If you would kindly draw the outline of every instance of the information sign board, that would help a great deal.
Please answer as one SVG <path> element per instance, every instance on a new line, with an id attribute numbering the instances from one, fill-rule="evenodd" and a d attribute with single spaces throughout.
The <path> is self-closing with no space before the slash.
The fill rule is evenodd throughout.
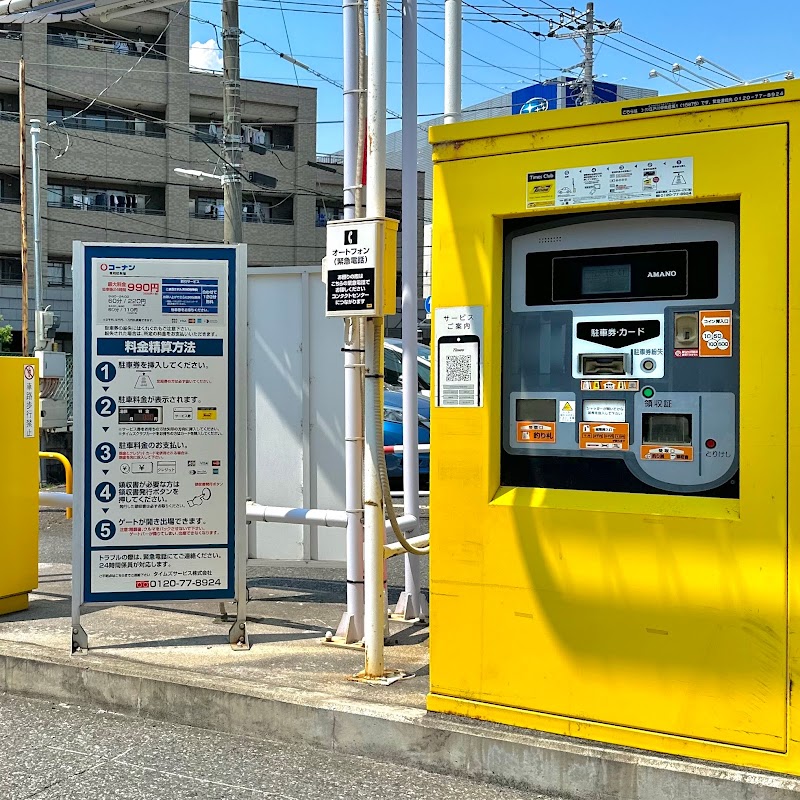
<path id="1" fill-rule="evenodd" d="M 163 246 L 103 244 L 76 244 L 74 259 L 76 337 L 75 402 L 75 550 L 80 604 L 100 603 L 234 599 L 237 585 L 236 531 L 245 536 L 246 415 L 242 387 L 246 360 L 246 270 L 243 246 Z"/>
<path id="2" fill-rule="evenodd" d="M 326 316 L 365 316 L 374 317 L 383 315 L 381 270 L 383 265 L 383 219 L 366 219 L 333 221 L 328 223 L 323 278 L 326 284 Z"/>

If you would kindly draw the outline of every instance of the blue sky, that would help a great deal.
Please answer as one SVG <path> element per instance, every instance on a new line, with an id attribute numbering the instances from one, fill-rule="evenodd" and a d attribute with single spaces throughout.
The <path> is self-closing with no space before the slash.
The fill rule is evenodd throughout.
<path id="1" fill-rule="evenodd" d="M 742 0 L 595 0 L 595 15 L 602 20 L 622 19 L 624 33 L 598 40 L 596 74 L 604 80 L 656 88 L 662 96 L 679 90 L 665 80 L 647 78 L 653 67 L 669 74 L 674 57 L 656 46 L 686 58 L 684 65 L 703 74 L 718 77 L 690 63 L 699 53 L 747 80 L 800 66 L 796 37 L 800 26 L 800 4 L 767 0 L 760 5 L 761 14 L 755 14 L 753 3 Z M 515 0 L 468 0 L 486 14 L 464 5 L 462 98 L 465 106 L 561 73 L 556 69 L 580 62 L 580 53 L 571 41 L 540 40 L 518 28 L 547 31 L 545 23 L 522 15 Z M 248 33 L 282 52 L 289 52 L 319 72 L 341 82 L 342 73 L 341 4 L 333 0 L 239 0 L 244 43 Z M 242 46 L 242 76 L 318 88 L 318 152 L 332 152 L 342 147 L 342 92 L 332 85 L 289 64 L 252 41 Z M 443 0 L 419 0 L 419 110 L 420 114 L 438 114 L 442 111 L 443 73 L 443 20 Z M 400 34 L 399 1 L 390 0 L 388 107 L 400 110 Z M 192 15 L 219 24 L 219 0 L 192 0 Z M 211 25 L 193 21 L 192 42 L 213 41 L 215 33 Z M 540 2 L 530 5 L 517 4 L 535 14 L 548 15 L 547 4 Z M 515 27 L 493 21 L 490 15 L 512 22 Z M 696 82 L 686 79 L 687 88 L 700 88 Z M 399 127 L 390 122 L 389 131 Z"/>

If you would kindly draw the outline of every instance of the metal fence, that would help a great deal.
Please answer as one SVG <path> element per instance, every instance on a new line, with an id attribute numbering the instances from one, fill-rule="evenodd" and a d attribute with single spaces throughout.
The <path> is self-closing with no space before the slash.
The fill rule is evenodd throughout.
<path id="1" fill-rule="evenodd" d="M 61 380 L 57 389 L 53 396 L 54 400 L 66 400 L 67 404 L 67 417 L 71 422 L 74 418 L 73 413 L 73 399 L 74 395 L 73 386 L 73 353 L 66 353 L 66 368 L 65 377 Z"/>

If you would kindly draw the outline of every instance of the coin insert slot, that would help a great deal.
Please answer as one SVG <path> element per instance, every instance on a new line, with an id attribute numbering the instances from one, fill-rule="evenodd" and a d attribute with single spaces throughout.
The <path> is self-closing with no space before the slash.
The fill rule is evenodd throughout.
<path id="1" fill-rule="evenodd" d="M 585 354 L 580 354 L 581 366 L 581 374 L 588 376 L 601 376 L 622 375 L 626 375 L 625 362 L 625 355 Z"/>
<path id="2" fill-rule="evenodd" d="M 643 444 L 649 444 L 692 445 L 692 414 L 644 413 L 642 417 L 642 428 Z"/>
<path id="3" fill-rule="evenodd" d="M 696 348 L 698 345 L 698 317 L 697 313 L 675 313 L 674 322 L 675 347 L 679 349 L 686 348 Z"/>

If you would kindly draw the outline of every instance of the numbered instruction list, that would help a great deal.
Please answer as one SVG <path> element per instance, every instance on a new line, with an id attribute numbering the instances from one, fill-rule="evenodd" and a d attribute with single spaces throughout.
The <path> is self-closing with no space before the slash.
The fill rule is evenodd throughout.
<path id="1" fill-rule="evenodd" d="M 86 428 L 84 524 L 86 549 L 84 602 L 102 602 L 114 599 L 194 599 L 233 596 L 234 476 L 233 463 L 233 328 L 231 324 L 231 263 L 227 260 L 110 259 L 90 258 L 86 316 Z"/>

